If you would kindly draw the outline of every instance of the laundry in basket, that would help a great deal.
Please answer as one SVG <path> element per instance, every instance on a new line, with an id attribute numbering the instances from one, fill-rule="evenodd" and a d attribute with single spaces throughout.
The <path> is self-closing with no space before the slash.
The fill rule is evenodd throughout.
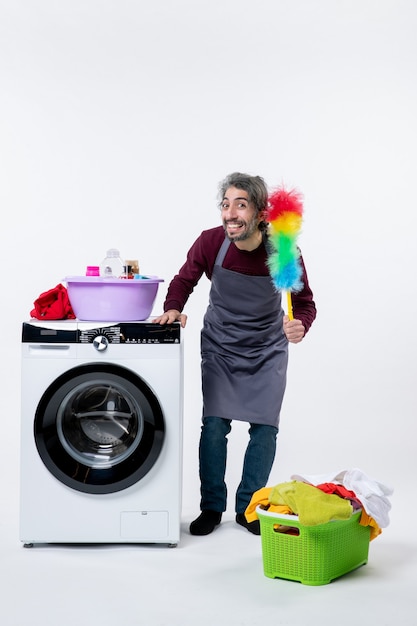
<path id="1" fill-rule="evenodd" d="M 360 470 L 354 469 L 330 475 L 321 475 L 317 478 L 309 476 L 308 480 L 294 474 L 291 481 L 256 491 L 245 513 L 248 522 L 258 518 L 260 522 L 264 575 L 273 578 L 283 578 L 311 585 L 323 585 L 367 563 L 370 541 L 381 533 L 381 526 L 387 526 L 390 506 L 387 496 L 392 493 L 392 489 L 370 478 Z M 335 482 L 320 482 L 324 477 L 333 478 Z M 358 492 L 347 488 L 345 484 L 356 487 Z M 373 518 L 371 512 L 378 518 Z"/>

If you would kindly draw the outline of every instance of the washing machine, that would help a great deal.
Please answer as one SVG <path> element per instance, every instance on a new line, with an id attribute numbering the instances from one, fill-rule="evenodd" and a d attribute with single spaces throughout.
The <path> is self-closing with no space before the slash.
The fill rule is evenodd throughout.
<path id="1" fill-rule="evenodd" d="M 26 547 L 39 543 L 156 543 L 176 546 L 180 538 L 182 475 L 183 373 L 183 343 L 180 324 L 162 326 L 151 321 L 114 323 L 86 322 L 75 320 L 44 321 L 30 320 L 22 325 L 21 395 L 20 532 L 20 539 Z"/>

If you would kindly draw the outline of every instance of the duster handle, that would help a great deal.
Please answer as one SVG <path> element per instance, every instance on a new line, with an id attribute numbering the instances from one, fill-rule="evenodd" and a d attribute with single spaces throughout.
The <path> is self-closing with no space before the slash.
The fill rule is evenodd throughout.
<path id="1" fill-rule="evenodd" d="M 293 312 L 292 303 L 291 292 L 289 291 L 287 291 L 287 314 L 290 320 L 293 320 Z"/>

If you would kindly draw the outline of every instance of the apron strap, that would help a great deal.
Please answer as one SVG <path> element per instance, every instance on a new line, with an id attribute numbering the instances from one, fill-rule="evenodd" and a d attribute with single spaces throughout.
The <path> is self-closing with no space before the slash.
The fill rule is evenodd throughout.
<path id="1" fill-rule="evenodd" d="M 224 260 L 227 251 L 231 243 L 231 241 L 227 239 L 227 237 L 226 236 L 220 248 L 215 261 L 215 265 L 219 265 L 221 266 Z"/>

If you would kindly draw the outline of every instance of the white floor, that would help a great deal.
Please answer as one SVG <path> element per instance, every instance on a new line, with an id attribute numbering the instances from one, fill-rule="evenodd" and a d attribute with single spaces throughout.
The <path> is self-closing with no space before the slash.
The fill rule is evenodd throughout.
<path id="1" fill-rule="evenodd" d="M 2 504 L 0 527 L 1 582 L 0 591 L 1 626 L 27 626 L 32 623 L 47 626 L 123 626 L 144 625 L 159 626 L 218 625 L 249 626 L 259 625 L 314 626 L 368 624 L 373 626 L 399 624 L 413 626 L 417 625 L 416 582 L 416 562 L 417 544 L 412 524 L 413 516 L 408 517 L 393 507 L 390 526 L 370 544 L 369 561 L 366 565 L 326 585 L 312 586 L 284 580 L 267 578 L 264 574 L 260 539 L 235 524 L 231 513 L 227 513 L 220 527 L 210 536 L 198 538 L 188 534 L 188 526 L 196 511 L 184 512 L 181 541 L 175 549 L 160 545 L 78 546 L 48 545 L 25 549 L 18 540 L 18 494 L 14 491 Z"/>

